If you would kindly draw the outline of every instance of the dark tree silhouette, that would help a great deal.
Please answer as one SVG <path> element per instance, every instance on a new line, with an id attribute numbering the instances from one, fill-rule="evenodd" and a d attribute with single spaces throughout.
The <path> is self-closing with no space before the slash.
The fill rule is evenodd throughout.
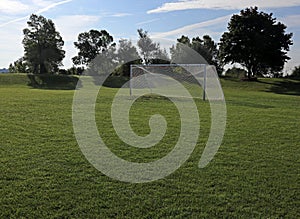
<path id="1" fill-rule="evenodd" d="M 84 32 L 79 34 L 77 42 L 74 42 L 75 47 L 79 50 L 78 55 L 72 58 L 73 63 L 76 65 L 87 65 L 93 60 L 100 54 L 108 50 L 111 45 L 112 47 L 113 43 L 113 37 L 105 30 L 97 31 L 99 30 L 91 30 L 88 32 Z"/>
<path id="2" fill-rule="evenodd" d="M 228 25 L 228 31 L 223 34 L 220 41 L 220 58 L 223 63 L 241 63 L 248 71 L 248 78 L 261 74 L 274 74 L 280 72 L 283 68 L 286 61 L 290 59 L 287 55 L 290 45 L 292 45 L 292 33 L 285 34 L 286 26 L 280 22 L 276 22 L 276 18 L 273 18 L 273 14 L 268 14 L 263 12 L 259 12 L 257 7 L 251 7 L 241 11 L 239 15 L 233 15 Z"/>
<path id="3" fill-rule="evenodd" d="M 24 60 L 32 70 L 34 74 L 39 74 L 55 72 L 58 70 L 58 66 L 60 66 L 62 61 L 65 56 L 65 52 L 62 48 L 64 44 L 59 32 L 56 31 L 54 23 L 50 19 L 46 19 L 45 17 L 32 14 L 28 22 L 27 21 L 28 27 L 23 30 L 24 36 L 23 43 L 25 52 L 24 56 Z"/>

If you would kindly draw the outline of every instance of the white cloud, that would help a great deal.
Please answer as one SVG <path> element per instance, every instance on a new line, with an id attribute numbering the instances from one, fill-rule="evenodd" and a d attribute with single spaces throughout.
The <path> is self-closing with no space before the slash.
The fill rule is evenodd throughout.
<path id="1" fill-rule="evenodd" d="M 229 21 L 232 14 L 229 15 L 220 17 L 202 22 L 184 26 L 170 31 L 164 32 L 162 32 L 150 33 L 151 38 L 155 41 L 160 43 L 161 47 L 167 50 L 168 51 L 170 47 L 176 43 L 176 39 L 180 37 L 182 35 L 186 35 L 189 37 L 193 37 L 207 35 L 211 36 L 217 43 L 222 34 L 226 29 L 227 24 Z"/>
<path id="2" fill-rule="evenodd" d="M 45 12 L 60 5 L 68 3 L 74 0 L 65 0 L 63 1 L 62 1 L 50 4 L 51 5 L 45 6 L 45 7 L 41 9 L 34 13 L 39 14 Z M 42 4 L 44 2 L 43 0 Z"/>
<path id="3" fill-rule="evenodd" d="M 260 8 L 278 8 L 287 7 L 300 6 L 300 0 L 271 0 L 273 1 L 267 0 L 179 0 L 181 1 L 166 3 L 155 9 L 147 11 L 148 14 L 155 13 L 160 13 L 174 11 L 193 9 L 217 9 L 234 10 L 239 9 L 237 10 L 243 9 L 247 7 L 253 6 L 257 6 Z"/>
<path id="4" fill-rule="evenodd" d="M 17 18 L 4 23 L 0 24 L 0 28 L 8 25 L 9 24 L 15 23 L 26 19 L 30 16 L 25 16 L 23 17 Z"/>
<path id="5" fill-rule="evenodd" d="M 77 54 L 77 50 L 75 48 L 73 44 L 77 39 L 79 33 L 89 30 L 95 26 L 100 19 L 100 16 L 78 15 L 72 16 L 63 16 L 53 19 L 56 27 L 57 31 L 59 31 L 62 37 L 65 42 L 64 50 L 66 51 L 66 58 L 64 59 L 64 63 L 66 67 L 70 67 L 72 65 L 71 58 Z M 5 28 L 5 34 L 0 34 L 0 42 L 6 42 L 3 44 L 1 44 L 1 50 L 6 52 L 1 57 L 1 67 L 8 67 L 9 63 L 11 63 L 19 58 L 23 56 L 23 48 L 22 41 L 24 36 L 22 31 L 26 26 L 26 22 L 15 21 L 13 25 L 7 25 Z"/>
<path id="6" fill-rule="evenodd" d="M 80 15 L 72 15 L 68 16 L 61 16 L 57 18 L 53 19 L 58 31 L 60 32 L 63 37 L 64 41 L 74 41 L 77 39 L 78 33 L 89 30 L 91 28 L 100 20 L 100 16 Z"/>
<path id="7" fill-rule="evenodd" d="M 48 6 L 54 3 L 56 3 L 52 0 L 53 1 L 49 0 L 30 0 L 32 1 L 32 5 L 43 8 Z"/>
<path id="8" fill-rule="evenodd" d="M 283 23 L 289 27 L 300 27 L 300 15 L 290 15 L 286 17 L 281 19 Z"/>
<path id="9" fill-rule="evenodd" d="M 10 25 L 5 28 L 5 34 L 0 34 L 0 42 L 4 42 L 2 43 L 1 44 L 1 49 L 2 53 L 0 58 L 1 62 L 1 67 L 8 67 L 10 63 L 11 63 L 19 58 L 23 56 L 23 44 L 22 46 L 23 34 L 22 30 L 27 25 L 22 22 L 18 22 L 13 25 Z"/>
<path id="10" fill-rule="evenodd" d="M 220 25 L 218 26 L 226 27 L 226 25 L 229 21 L 232 15 L 231 13 L 230 15 L 224 16 L 214 19 L 198 23 L 189 25 L 173 30 L 165 32 L 157 33 L 151 36 L 153 36 L 153 38 L 163 38 L 171 36 L 178 36 L 183 34 L 184 33 L 185 35 L 189 35 L 190 32 L 195 32 L 201 29 L 205 28 Z"/>
<path id="11" fill-rule="evenodd" d="M 0 5 L 0 13 L 4 14 L 15 15 L 22 15 L 30 13 L 34 13 L 39 14 L 43 12 L 47 11 L 57 6 L 73 1 L 74 0 L 65 0 L 57 2 L 57 1 L 36 0 L 26 1 L 27 5 L 23 0 L 23 2 L 19 0 L 1 0 Z"/>
<path id="12" fill-rule="evenodd" d="M 9 14 L 14 14 L 26 11 L 30 9 L 29 5 L 24 4 L 20 1 L 12 0 L 1 0 L 0 7 L 0 13 Z"/>
<path id="13" fill-rule="evenodd" d="M 71 15 L 69 16 L 62 16 L 57 18 L 53 20 L 56 26 L 57 31 L 59 31 L 62 37 L 65 42 L 64 50 L 66 51 L 66 56 L 63 62 L 63 63 L 67 68 L 71 66 L 72 66 L 71 59 L 73 57 L 79 52 L 75 49 L 73 42 L 77 41 L 77 36 L 78 38 L 79 33 L 83 32 L 88 31 L 93 28 L 94 28 L 101 18 L 101 16 L 79 15 Z"/>
<path id="14" fill-rule="evenodd" d="M 127 13 L 118 13 L 110 15 L 112 17 L 121 17 L 130 16 L 133 14 Z"/>
<path id="15" fill-rule="evenodd" d="M 138 25 L 136 26 L 147 24 L 152 23 L 161 19 L 157 18 L 155 19 L 153 19 L 141 22 L 135 24 Z"/>
<path id="16" fill-rule="evenodd" d="M 36 4 L 32 6 L 38 7 L 43 6 L 43 8 L 39 9 L 35 9 L 38 11 L 32 13 L 36 14 L 40 14 L 58 6 L 64 4 L 68 3 L 74 0 L 65 0 L 58 2 L 53 3 L 53 2 L 41 0 L 33 0 L 33 4 L 34 3 Z M 4 23 L 0 24 L 0 27 L 7 26 L 9 24 L 15 23 L 20 21 L 25 20 L 27 19 L 29 15 L 27 16 L 25 16 L 13 19 Z M 3 0 L 5 1 L 7 0 Z M 19 10 L 18 12 L 20 12 Z"/>

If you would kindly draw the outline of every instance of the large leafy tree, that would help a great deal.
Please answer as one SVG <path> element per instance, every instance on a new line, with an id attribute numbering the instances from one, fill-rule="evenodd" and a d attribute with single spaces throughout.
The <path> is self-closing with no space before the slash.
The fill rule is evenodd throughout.
<path id="1" fill-rule="evenodd" d="M 23 30 L 24 36 L 23 43 L 25 52 L 24 56 L 24 60 L 33 71 L 33 73 L 38 74 L 56 72 L 61 64 L 63 59 L 65 56 L 65 51 L 61 48 L 63 48 L 64 42 L 61 37 L 59 32 L 57 32 L 54 24 L 51 19 L 46 19 L 45 17 L 32 14 L 28 22 L 27 21 L 28 27 Z"/>
<path id="2" fill-rule="evenodd" d="M 114 47 L 115 45 L 113 42 L 113 37 L 105 30 L 97 31 L 99 30 L 91 30 L 88 32 L 84 32 L 79 34 L 77 42 L 74 42 L 75 47 L 79 50 L 78 55 L 72 58 L 73 63 L 76 65 L 87 65 L 99 55 L 104 53 L 108 51 L 113 49 L 109 47 Z"/>
<path id="3" fill-rule="evenodd" d="M 283 69 L 285 62 L 290 59 L 287 55 L 290 45 L 292 45 L 292 33 L 285 33 L 286 27 L 283 23 L 277 22 L 272 13 L 268 14 L 263 12 L 259 12 L 257 7 L 251 7 L 241 11 L 239 15 L 233 15 L 228 25 L 228 31 L 223 34 L 220 41 L 220 57 L 223 63 L 239 63 L 247 69 L 249 78 L 259 74 L 273 74 L 279 72 Z"/>

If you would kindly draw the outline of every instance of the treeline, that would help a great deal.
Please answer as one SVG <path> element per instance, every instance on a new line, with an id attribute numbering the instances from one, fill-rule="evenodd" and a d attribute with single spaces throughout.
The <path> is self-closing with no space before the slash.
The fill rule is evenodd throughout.
<path id="1" fill-rule="evenodd" d="M 215 65 L 219 74 L 221 74 L 225 65 L 230 64 L 238 63 L 245 69 L 244 74 L 251 78 L 259 76 L 266 76 L 273 77 L 281 74 L 285 63 L 291 58 L 286 55 L 292 43 L 292 33 L 285 33 L 287 27 L 283 24 L 276 21 L 272 14 L 268 14 L 263 12 L 259 12 L 257 7 L 251 7 L 241 11 L 239 15 L 233 15 L 228 25 L 228 31 L 223 34 L 218 44 L 208 34 L 202 37 L 198 36 L 192 38 L 182 35 L 170 49 L 169 53 L 164 49 L 162 49 L 160 44 L 152 40 L 147 31 L 140 29 L 137 30 L 138 38 L 137 47 L 133 45 L 132 41 L 128 39 L 121 39 L 117 43 L 107 30 L 91 30 L 87 32 L 79 33 L 77 41 L 73 43 L 78 52 L 76 56 L 72 58 L 73 66 L 69 69 L 62 69 L 62 62 L 65 57 L 65 51 L 63 50 L 64 42 L 60 34 L 56 29 L 53 21 L 44 17 L 33 14 L 27 23 L 28 27 L 23 30 L 24 38 L 22 42 L 24 46 L 24 56 L 8 66 L 10 72 L 15 72 L 39 74 L 58 74 L 79 75 L 83 73 L 85 69 L 92 69 L 101 73 L 101 71 L 109 71 L 115 75 L 129 76 L 129 72 L 130 64 L 163 64 L 172 62 L 179 64 L 194 63 L 190 56 L 182 47 L 187 47 L 192 49 L 201 55 L 206 63 L 211 65 Z"/>
<path id="2" fill-rule="evenodd" d="M 128 39 L 121 39 L 116 43 L 108 31 L 104 30 L 91 30 L 87 32 L 79 33 L 77 41 L 73 43 L 79 54 L 72 58 L 73 67 L 67 69 L 61 69 L 62 61 L 66 55 L 63 49 L 64 42 L 58 31 L 56 31 L 53 21 L 42 16 L 38 16 L 33 14 L 28 22 L 28 28 L 23 30 L 24 36 L 23 43 L 25 52 L 23 57 L 9 65 L 9 72 L 21 73 L 48 74 L 59 73 L 57 74 L 81 75 L 85 69 L 95 67 L 93 62 L 96 58 L 101 59 L 102 69 L 103 67 L 103 62 L 107 60 L 106 66 L 112 64 L 117 68 L 113 70 L 112 74 L 125 76 L 129 76 L 129 69 L 131 64 L 167 64 L 174 60 L 178 60 L 178 57 L 183 56 L 180 44 L 184 44 L 190 47 L 203 56 L 208 63 L 216 65 L 219 64 L 217 54 L 218 54 L 217 45 L 210 36 L 206 35 L 203 38 L 197 37 L 190 40 L 187 36 L 183 36 L 177 40 L 177 44 L 170 48 L 171 58 L 165 49 L 162 49 L 160 44 L 153 41 L 147 32 L 142 29 L 137 29 L 138 38 L 137 47 L 133 45 L 132 41 Z M 187 58 L 184 62 L 188 63 L 190 60 Z"/>

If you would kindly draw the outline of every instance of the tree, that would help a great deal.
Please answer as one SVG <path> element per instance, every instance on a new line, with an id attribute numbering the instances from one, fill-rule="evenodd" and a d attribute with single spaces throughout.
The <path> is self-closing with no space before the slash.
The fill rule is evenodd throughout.
<path id="1" fill-rule="evenodd" d="M 218 73 L 220 75 L 222 74 L 224 70 L 223 65 L 219 57 L 219 51 L 218 44 L 214 42 L 214 40 L 208 35 L 204 35 L 203 38 L 203 42 L 204 48 L 208 51 L 209 55 L 209 64 L 213 65 L 215 66 Z"/>
<path id="2" fill-rule="evenodd" d="M 233 15 L 228 25 L 228 31 L 223 34 L 220 41 L 220 58 L 223 63 L 239 63 L 247 69 L 249 78 L 262 74 L 272 74 L 282 71 L 285 62 L 290 59 L 287 55 L 290 45 L 292 45 L 292 33 L 285 34 L 286 26 L 280 22 L 276 22 L 276 19 L 272 17 L 273 13 L 269 14 L 263 12 L 259 12 L 257 7 L 252 7 L 241 11 L 239 15 Z"/>
<path id="3" fill-rule="evenodd" d="M 139 37 L 138 43 L 137 43 L 140 50 L 141 55 L 143 60 L 143 63 L 147 65 L 156 63 L 157 64 L 162 63 L 166 63 L 167 60 L 169 60 L 166 50 L 162 50 L 160 47 L 160 44 L 158 43 L 153 42 L 151 38 L 149 37 L 148 32 L 143 30 L 144 29 L 137 29 Z"/>
<path id="4" fill-rule="evenodd" d="M 13 63 L 12 62 L 9 66 L 9 72 L 12 73 L 29 73 L 30 71 L 30 69 L 28 65 L 24 59 L 24 57 L 23 57 L 21 58 L 20 58 Z"/>
<path id="5" fill-rule="evenodd" d="M 130 76 L 130 65 L 135 64 L 141 64 L 142 62 L 141 58 L 138 53 L 137 48 L 133 45 L 131 41 L 126 39 L 121 39 L 120 41 L 119 39 L 119 44 L 117 52 L 117 57 L 119 64 L 121 64 L 114 72 L 115 75 L 122 75 L 128 77 Z"/>
<path id="6" fill-rule="evenodd" d="M 60 66 L 65 55 L 65 51 L 62 49 L 64 42 L 61 37 L 59 32 L 56 31 L 54 23 L 50 19 L 46 19 L 45 17 L 32 14 L 28 22 L 27 21 L 28 27 L 23 30 L 24 36 L 23 43 L 25 52 L 24 59 L 28 65 L 33 71 L 35 74 L 39 73 L 39 74 L 55 72 L 58 70 L 58 66 Z"/>
<path id="7" fill-rule="evenodd" d="M 293 70 L 291 76 L 293 78 L 300 78 L 300 66 L 296 66 Z"/>
<path id="8" fill-rule="evenodd" d="M 207 63 L 212 64 L 213 57 L 213 53 L 217 53 L 217 47 L 213 40 L 207 35 L 205 35 L 202 40 L 199 36 L 192 39 L 192 41 L 190 40 L 188 36 L 186 36 L 182 35 L 181 38 L 177 39 L 178 44 L 177 42 L 176 46 L 172 46 L 171 51 L 172 57 L 175 59 L 176 56 L 183 56 L 182 59 L 187 59 L 187 61 L 190 57 L 190 54 L 184 54 L 184 51 L 181 51 L 180 44 L 186 45 L 194 50 L 198 53 L 204 58 Z M 194 63 L 195 61 L 190 60 Z"/>
<path id="9" fill-rule="evenodd" d="M 173 45 L 170 49 L 171 57 L 171 61 L 172 63 L 185 64 L 190 64 L 197 63 L 190 56 L 189 51 L 187 51 L 186 47 L 191 47 L 191 42 L 189 38 L 189 37 L 182 35 L 181 38 L 178 38 L 177 41 L 176 45 Z"/>
<path id="10" fill-rule="evenodd" d="M 113 42 L 113 37 L 105 30 L 97 31 L 99 30 L 91 30 L 88 32 L 84 32 L 79 34 L 77 42 L 74 42 L 75 47 L 79 50 L 78 55 L 72 58 L 73 63 L 76 65 L 87 65 L 93 60 L 100 54 L 108 50 L 110 46 L 114 46 L 115 45 Z"/>
<path id="11" fill-rule="evenodd" d="M 202 39 L 198 36 L 199 37 L 194 37 L 191 41 L 188 36 L 183 36 L 180 37 L 182 38 L 177 39 L 177 43 L 176 46 L 172 46 L 170 49 L 171 52 L 172 62 L 179 62 L 187 64 L 191 64 L 195 63 L 206 64 L 215 65 L 220 74 L 223 70 L 220 64 L 220 62 L 218 58 L 218 50 L 217 45 L 210 36 L 206 35 L 204 35 Z M 194 60 L 189 51 L 186 50 L 185 46 L 187 46 L 193 49 L 194 50 L 203 57 L 203 60 Z"/>
<path id="12" fill-rule="evenodd" d="M 244 69 L 237 67 L 235 67 L 235 66 L 231 68 L 226 70 L 225 75 L 226 77 L 237 78 L 241 79 L 245 77 L 247 75 L 247 71 Z"/>
<path id="13" fill-rule="evenodd" d="M 82 74 L 84 71 L 84 67 L 77 67 L 74 66 L 70 67 L 70 68 L 66 70 L 68 75 L 82 75 Z"/>
<path id="14" fill-rule="evenodd" d="M 125 39 L 121 39 L 120 41 L 119 39 L 118 56 L 121 62 L 123 61 L 127 62 L 128 61 L 132 61 L 140 58 L 140 57 L 136 48 L 132 43 L 130 40 Z"/>

